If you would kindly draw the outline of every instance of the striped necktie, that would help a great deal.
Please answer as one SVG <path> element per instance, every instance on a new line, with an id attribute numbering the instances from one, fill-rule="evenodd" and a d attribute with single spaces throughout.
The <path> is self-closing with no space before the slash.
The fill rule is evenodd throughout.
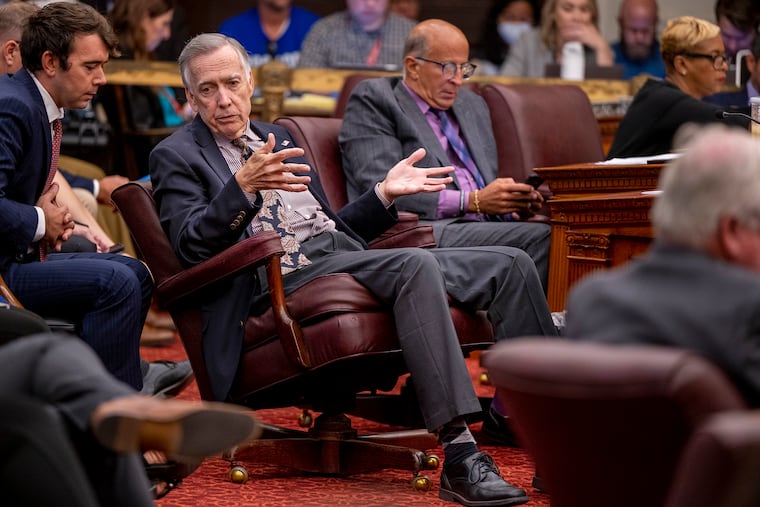
<path id="1" fill-rule="evenodd" d="M 58 163 L 62 138 L 62 123 L 60 118 L 53 120 L 52 125 L 53 129 L 52 146 L 51 161 L 43 192 L 46 192 L 50 187 L 53 181 L 56 172 L 58 168 Z M 48 245 L 43 239 L 39 244 L 39 253 L 41 262 L 46 262 L 48 255 Z"/>
<path id="2" fill-rule="evenodd" d="M 467 147 L 459 135 L 457 130 L 450 121 L 446 111 L 437 109 L 432 109 L 440 122 L 441 129 L 448 141 L 450 145 L 461 161 L 466 169 L 471 173 L 479 189 L 485 188 L 485 183 L 482 176 L 477 168 Z"/>

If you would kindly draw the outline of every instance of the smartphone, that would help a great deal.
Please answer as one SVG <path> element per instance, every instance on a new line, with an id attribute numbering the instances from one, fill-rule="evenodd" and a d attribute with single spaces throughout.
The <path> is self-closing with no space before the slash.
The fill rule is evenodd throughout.
<path id="1" fill-rule="evenodd" d="M 524 183 L 530 185 L 535 189 L 538 189 L 539 187 L 544 181 L 542 177 L 535 173 L 531 173 L 525 180 Z"/>
<path id="2" fill-rule="evenodd" d="M 113 246 L 108 249 L 107 253 L 121 253 L 125 249 L 124 245 L 120 244 L 114 244 Z"/>

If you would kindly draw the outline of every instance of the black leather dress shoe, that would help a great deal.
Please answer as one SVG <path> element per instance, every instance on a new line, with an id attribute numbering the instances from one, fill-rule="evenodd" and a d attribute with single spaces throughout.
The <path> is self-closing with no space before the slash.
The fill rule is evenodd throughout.
<path id="1" fill-rule="evenodd" d="M 440 479 L 439 498 L 445 500 L 459 503 L 469 507 L 490 506 L 507 506 L 524 504 L 529 501 L 526 491 L 511 485 L 500 476 L 497 468 L 491 456 L 484 452 L 480 451 L 467 458 L 460 464 L 449 466 L 444 462 L 443 468 Z"/>
<path id="2" fill-rule="evenodd" d="M 492 407 L 485 412 L 481 431 L 484 437 L 484 441 L 492 445 L 498 445 L 519 448 L 520 446 L 516 436 L 509 426 L 509 418 L 502 416 L 496 412 Z"/>
<path id="3" fill-rule="evenodd" d="M 175 395 L 190 383 L 193 378 L 193 374 L 192 369 L 188 360 L 178 362 L 160 361 L 148 363 L 148 367 L 143 369 L 143 387 L 140 394 L 166 397 Z"/>

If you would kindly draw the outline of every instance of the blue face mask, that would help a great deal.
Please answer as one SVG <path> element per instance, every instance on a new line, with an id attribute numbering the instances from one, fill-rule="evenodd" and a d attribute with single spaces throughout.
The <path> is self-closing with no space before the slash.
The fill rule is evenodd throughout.
<path id="1" fill-rule="evenodd" d="M 497 29 L 500 36 L 507 44 L 511 45 L 515 44 L 522 34 L 530 30 L 531 28 L 531 24 L 527 22 L 512 22 L 508 21 L 498 23 Z"/>

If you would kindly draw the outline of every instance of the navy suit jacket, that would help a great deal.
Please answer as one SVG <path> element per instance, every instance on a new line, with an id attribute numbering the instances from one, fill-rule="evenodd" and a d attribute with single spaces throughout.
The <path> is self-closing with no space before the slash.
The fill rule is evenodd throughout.
<path id="1" fill-rule="evenodd" d="M 709 96 L 703 98 L 704 101 L 720 106 L 729 111 L 738 111 L 749 115 L 750 109 L 748 92 L 746 86 L 739 90 L 728 92 L 722 92 Z"/>
<path id="2" fill-rule="evenodd" d="M 0 271 L 18 256 L 26 253 L 32 244 L 38 221 L 38 216 L 34 206 L 42 193 L 49 169 L 52 150 L 50 126 L 42 98 L 31 76 L 25 69 L 13 75 L 0 75 L 0 235 L 3 239 L 0 245 Z"/>
<path id="3" fill-rule="evenodd" d="M 151 154 L 149 163 L 155 198 L 162 224 L 179 259 L 188 266 L 200 263 L 250 235 L 248 226 L 260 209 L 261 197 L 251 204 L 233 177 L 209 129 L 198 115 L 190 124 L 184 126 L 157 145 Z M 203 302 L 204 354 L 215 399 L 222 400 L 227 398 L 241 355 L 245 322 L 258 286 L 254 273 L 241 275 L 210 290 Z M 363 243 L 376 237 L 396 222 L 398 218 L 395 207 L 386 208 L 372 189 L 336 213 L 330 209 L 316 173 L 311 171 L 309 189 L 338 228 Z M 272 124 L 251 122 L 254 132 L 263 139 L 273 132 L 276 142 L 275 152 L 296 144 L 286 129 Z M 299 157 L 288 162 L 307 163 Z"/>

